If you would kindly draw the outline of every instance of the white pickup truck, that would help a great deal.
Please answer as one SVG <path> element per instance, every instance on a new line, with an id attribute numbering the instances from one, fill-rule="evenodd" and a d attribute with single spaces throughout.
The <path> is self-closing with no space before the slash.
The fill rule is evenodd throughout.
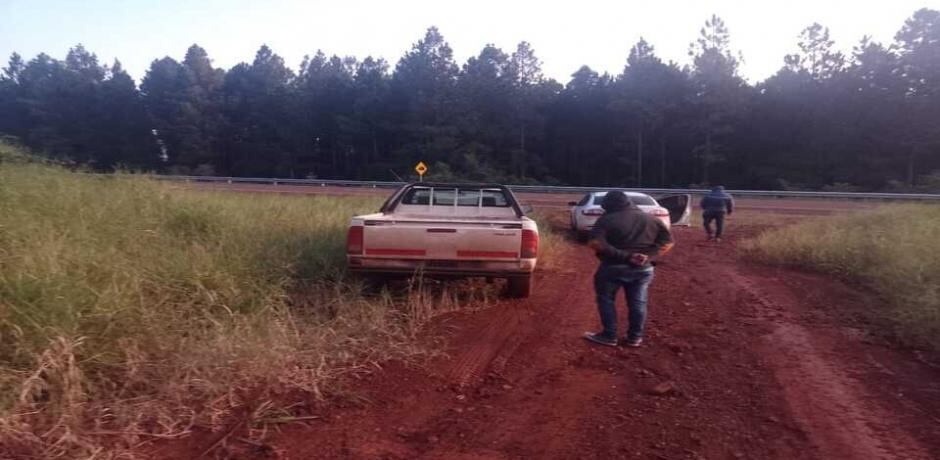
<path id="1" fill-rule="evenodd" d="M 349 270 L 359 273 L 383 275 L 410 275 L 419 274 L 440 277 L 482 277 L 507 279 L 509 296 L 528 297 L 532 290 L 532 274 L 536 266 L 539 238 L 536 221 L 528 218 L 510 190 L 500 185 L 478 184 L 411 183 L 400 188 L 384 204 L 378 213 L 353 217 L 348 230 L 347 259 Z"/>

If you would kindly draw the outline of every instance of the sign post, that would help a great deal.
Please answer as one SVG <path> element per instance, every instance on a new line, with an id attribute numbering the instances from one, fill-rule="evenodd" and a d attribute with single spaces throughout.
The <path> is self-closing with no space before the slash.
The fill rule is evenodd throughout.
<path id="1" fill-rule="evenodd" d="M 423 182 L 423 177 L 428 170 L 428 169 L 427 165 L 422 161 L 418 161 L 420 162 L 415 166 L 415 170 L 419 175 L 419 182 Z"/>

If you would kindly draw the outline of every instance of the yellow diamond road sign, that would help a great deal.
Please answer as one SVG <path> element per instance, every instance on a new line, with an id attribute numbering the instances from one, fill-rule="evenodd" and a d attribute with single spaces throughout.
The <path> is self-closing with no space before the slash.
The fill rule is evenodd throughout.
<path id="1" fill-rule="evenodd" d="M 427 172 L 428 168 L 426 164 L 423 161 L 418 163 L 415 167 L 415 171 L 421 176 L 422 176 Z"/>

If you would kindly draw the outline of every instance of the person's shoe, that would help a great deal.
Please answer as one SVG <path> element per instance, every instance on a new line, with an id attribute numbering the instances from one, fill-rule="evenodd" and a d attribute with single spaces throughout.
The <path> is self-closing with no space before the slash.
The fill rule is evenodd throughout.
<path id="1" fill-rule="evenodd" d="M 623 346 L 631 348 L 640 348 L 643 342 L 643 337 L 637 337 L 635 338 L 626 338 L 623 342 Z"/>
<path id="2" fill-rule="evenodd" d="M 715 239 L 713 235 L 709 234 L 707 236 L 707 241 L 713 241 L 711 240 Z"/>
<path id="3" fill-rule="evenodd" d="M 617 340 L 612 338 L 607 337 L 600 333 L 584 332 L 583 338 L 594 343 L 613 347 L 617 347 Z"/>
<path id="4" fill-rule="evenodd" d="M 721 242 L 721 238 L 719 237 L 715 237 L 714 240 L 716 243 L 720 243 Z"/>

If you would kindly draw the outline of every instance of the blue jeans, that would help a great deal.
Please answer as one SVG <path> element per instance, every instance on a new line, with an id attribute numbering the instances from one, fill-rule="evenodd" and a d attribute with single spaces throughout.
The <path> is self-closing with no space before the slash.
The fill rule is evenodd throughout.
<path id="1" fill-rule="evenodd" d="M 705 211 L 703 214 L 703 221 L 704 227 L 709 237 L 713 235 L 711 224 L 714 220 L 716 229 L 714 235 L 715 237 L 720 238 L 723 232 L 725 214 L 724 212 L 710 211 Z"/>
<path id="2" fill-rule="evenodd" d="M 621 287 L 626 291 L 629 324 L 628 339 L 642 338 L 644 333 L 644 325 L 647 317 L 648 289 L 654 278 L 654 270 L 652 266 L 639 268 L 629 265 L 614 265 L 601 263 L 594 277 L 597 304 L 603 328 L 602 334 L 605 338 L 616 339 L 618 330 L 616 306 L 616 296 Z"/>

